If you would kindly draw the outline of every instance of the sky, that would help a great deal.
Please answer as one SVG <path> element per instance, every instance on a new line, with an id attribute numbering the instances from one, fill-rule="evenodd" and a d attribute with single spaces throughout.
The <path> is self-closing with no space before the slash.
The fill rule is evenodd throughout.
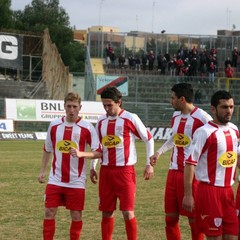
<path id="1" fill-rule="evenodd" d="M 232 30 L 234 25 L 236 30 L 240 30 L 240 7 L 239 0 L 228 0 L 226 1 L 218 0 L 155 0 L 84 0 L 59 0 L 60 4 L 65 10 L 69 16 L 70 20 L 70 26 L 79 29 L 86 29 L 92 26 L 106 26 L 119 28 L 120 32 L 141 31 L 159 33 L 164 30 L 169 34 L 186 34 L 209 35 L 216 35 L 218 30 Z M 31 4 L 31 0 L 12 0 L 12 10 L 23 10 L 27 4 Z"/>

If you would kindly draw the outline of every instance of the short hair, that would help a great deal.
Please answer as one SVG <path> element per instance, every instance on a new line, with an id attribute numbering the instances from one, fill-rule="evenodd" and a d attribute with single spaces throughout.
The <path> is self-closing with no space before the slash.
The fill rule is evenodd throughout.
<path id="1" fill-rule="evenodd" d="M 115 87 L 114 86 L 110 86 L 105 88 L 104 89 L 101 94 L 101 99 L 111 99 L 116 103 L 117 103 L 122 99 L 122 95 L 120 91 Z"/>
<path id="2" fill-rule="evenodd" d="M 192 85 L 189 83 L 179 83 L 174 85 L 173 86 L 171 90 L 175 93 L 175 94 L 178 98 L 183 97 L 181 96 L 185 97 L 185 98 L 188 103 L 192 103 L 193 101 L 194 96 L 193 89 Z"/>
<path id="3" fill-rule="evenodd" d="M 215 107 L 217 107 L 219 103 L 219 102 L 221 99 L 225 99 L 227 100 L 232 99 L 232 95 L 228 92 L 224 90 L 220 90 L 216 92 L 212 95 L 211 100 L 211 105 Z"/>
<path id="4" fill-rule="evenodd" d="M 66 104 L 67 101 L 78 101 L 79 104 L 81 104 L 81 98 L 79 94 L 78 93 L 70 92 L 65 96 L 64 100 L 64 104 Z"/>

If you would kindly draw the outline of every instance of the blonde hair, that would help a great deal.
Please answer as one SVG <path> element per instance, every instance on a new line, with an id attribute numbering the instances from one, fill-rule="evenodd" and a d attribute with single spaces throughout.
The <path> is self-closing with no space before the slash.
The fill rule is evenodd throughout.
<path id="1" fill-rule="evenodd" d="M 79 94 L 78 93 L 70 92 L 65 96 L 64 101 L 65 104 L 67 101 L 78 101 L 79 104 L 81 104 L 81 98 Z"/>

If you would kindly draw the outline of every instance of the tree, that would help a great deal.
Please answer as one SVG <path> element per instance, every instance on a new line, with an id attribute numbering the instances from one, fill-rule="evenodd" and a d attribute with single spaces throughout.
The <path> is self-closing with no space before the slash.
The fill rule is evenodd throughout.
<path id="1" fill-rule="evenodd" d="M 59 4 L 59 0 L 32 0 L 31 4 L 27 5 L 23 11 L 18 11 L 14 12 L 14 24 L 15 28 L 19 30 L 28 31 L 36 33 L 43 33 L 44 29 L 48 28 L 52 40 L 56 45 L 60 53 L 64 63 L 69 66 L 70 71 L 84 71 L 81 54 L 82 54 L 82 46 L 78 46 L 75 50 L 80 52 L 73 53 L 79 56 L 78 60 L 74 55 L 69 56 L 69 52 L 72 52 L 73 45 L 74 46 L 80 45 L 80 43 L 74 43 L 73 38 L 73 31 L 70 25 L 69 21 L 69 17 L 65 10 Z M 77 68 L 77 66 L 81 66 L 81 68 Z"/>
<path id="2" fill-rule="evenodd" d="M 12 23 L 12 12 L 10 8 L 11 4 L 11 0 L 1 0 L 0 3 L 0 29 L 2 29 L 6 28 L 6 29 L 11 27 Z"/>

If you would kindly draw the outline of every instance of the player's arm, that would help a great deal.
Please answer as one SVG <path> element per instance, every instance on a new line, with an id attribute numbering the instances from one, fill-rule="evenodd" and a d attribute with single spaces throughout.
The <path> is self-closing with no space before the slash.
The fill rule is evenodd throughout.
<path id="1" fill-rule="evenodd" d="M 240 155 L 238 155 L 237 158 L 237 166 L 240 170 Z"/>
<path id="2" fill-rule="evenodd" d="M 155 152 L 150 158 L 150 163 L 152 166 L 156 165 L 158 158 L 159 160 L 160 155 L 164 153 L 170 149 L 173 148 L 174 144 L 173 143 L 173 137 L 171 137 Z"/>
<path id="3" fill-rule="evenodd" d="M 38 179 L 39 183 L 44 183 L 44 179 L 46 175 L 46 171 L 47 165 L 50 159 L 51 153 L 52 152 L 48 152 L 44 150 L 43 152 L 42 161 L 41 169 Z"/>
<path id="4" fill-rule="evenodd" d="M 146 147 L 146 153 L 147 157 L 146 162 L 146 166 L 144 170 L 144 179 L 147 180 L 151 179 L 154 175 L 154 171 L 153 167 L 150 162 L 150 156 L 153 154 L 154 150 L 154 142 L 153 137 L 150 139 L 146 142 L 145 141 Z"/>
<path id="5" fill-rule="evenodd" d="M 98 180 L 98 175 L 96 170 L 97 162 L 98 164 L 98 159 L 93 159 L 92 161 L 91 159 L 90 170 L 90 178 L 92 183 L 96 184 Z"/>
<path id="6" fill-rule="evenodd" d="M 75 148 L 71 148 L 69 152 L 70 155 L 74 157 L 83 158 L 93 159 L 97 158 L 101 158 L 102 154 L 100 151 L 88 151 L 90 152 L 79 151 L 79 150 Z"/>
<path id="7" fill-rule="evenodd" d="M 184 168 L 184 191 L 183 206 L 184 209 L 190 212 L 192 212 L 194 208 L 194 202 L 192 190 L 192 187 L 194 175 L 194 170 L 195 166 L 191 164 L 186 163 L 185 167 Z"/>

